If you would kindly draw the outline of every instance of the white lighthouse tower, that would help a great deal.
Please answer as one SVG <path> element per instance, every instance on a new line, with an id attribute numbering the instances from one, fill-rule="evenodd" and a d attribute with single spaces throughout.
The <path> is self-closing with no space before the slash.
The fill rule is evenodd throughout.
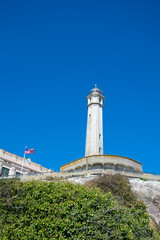
<path id="1" fill-rule="evenodd" d="M 88 107 L 87 128 L 86 137 L 86 141 L 85 156 L 96 155 L 102 155 L 103 153 L 103 123 L 102 114 L 104 98 L 103 93 L 100 89 L 99 90 L 95 84 L 95 88 L 91 90 L 91 92 L 87 97 Z"/>
<path id="2" fill-rule="evenodd" d="M 103 155 L 103 122 L 102 118 L 103 106 L 104 98 L 103 93 L 95 84 L 95 88 L 91 90 L 91 93 L 87 96 L 88 110 L 86 140 L 85 157 L 80 158 L 61 166 L 60 171 L 65 172 L 80 172 L 89 171 L 88 174 L 97 172 L 101 173 L 102 169 L 107 175 L 111 170 L 116 173 L 118 171 L 129 172 L 137 174 L 136 172 L 143 173 L 142 164 L 132 159 L 121 156 L 111 155 Z"/>

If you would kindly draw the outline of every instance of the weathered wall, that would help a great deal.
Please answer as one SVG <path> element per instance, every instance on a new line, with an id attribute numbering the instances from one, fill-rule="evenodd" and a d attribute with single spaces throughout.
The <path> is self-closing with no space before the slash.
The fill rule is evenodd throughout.
<path id="1" fill-rule="evenodd" d="M 9 169 L 9 174 L 10 176 L 14 176 L 18 171 L 20 174 L 23 167 L 23 174 L 34 173 L 48 172 L 51 171 L 51 172 L 53 171 L 44 167 L 39 164 L 32 162 L 28 162 L 24 160 L 25 159 L 19 156 L 6 151 L 2 149 L 0 149 L 0 175 L 3 167 Z"/>
<path id="2" fill-rule="evenodd" d="M 80 171 L 84 170 L 103 169 L 110 169 L 117 170 L 116 168 L 120 169 L 118 170 L 130 171 L 128 170 L 139 172 L 143 172 L 142 168 L 142 164 L 132 159 L 124 157 L 112 155 L 93 155 L 95 156 L 90 156 L 81 158 L 66 164 L 60 167 L 60 171 Z"/>
<path id="3" fill-rule="evenodd" d="M 152 180 L 146 181 L 138 179 L 130 179 L 130 182 L 132 190 L 137 196 L 140 201 L 144 201 L 147 207 L 148 212 L 156 221 L 160 226 L 160 182 L 158 181 L 150 181 Z"/>

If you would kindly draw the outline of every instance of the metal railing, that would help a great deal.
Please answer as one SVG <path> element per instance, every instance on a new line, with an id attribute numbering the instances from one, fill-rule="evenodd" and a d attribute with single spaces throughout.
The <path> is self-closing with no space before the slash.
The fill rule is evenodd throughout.
<path id="1" fill-rule="evenodd" d="M 93 89 L 92 88 L 91 93 L 98 93 L 102 95 L 103 95 L 103 92 L 101 90 L 97 89 Z"/>

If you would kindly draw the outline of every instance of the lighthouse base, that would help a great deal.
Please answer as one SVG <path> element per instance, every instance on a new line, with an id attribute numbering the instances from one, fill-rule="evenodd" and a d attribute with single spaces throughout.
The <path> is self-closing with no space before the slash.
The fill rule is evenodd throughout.
<path id="1" fill-rule="evenodd" d="M 91 155 L 93 156 L 89 156 L 78 159 L 68 163 L 60 167 L 60 171 L 65 172 L 77 172 L 93 170 L 99 169 L 106 170 L 114 170 L 120 172 L 137 172 L 141 173 L 143 172 L 141 163 L 135 160 L 128 158 L 120 156 L 112 155 Z"/>

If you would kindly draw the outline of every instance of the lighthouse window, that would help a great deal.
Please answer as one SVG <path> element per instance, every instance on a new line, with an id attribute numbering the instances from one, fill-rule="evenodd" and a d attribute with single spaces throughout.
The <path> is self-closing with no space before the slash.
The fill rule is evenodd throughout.
<path id="1" fill-rule="evenodd" d="M 101 153 L 101 148 L 99 148 L 99 153 Z"/>
<path id="2" fill-rule="evenodd" d="M 101 134 L 99 134 L 99 140 L 101 138 Z"/>

